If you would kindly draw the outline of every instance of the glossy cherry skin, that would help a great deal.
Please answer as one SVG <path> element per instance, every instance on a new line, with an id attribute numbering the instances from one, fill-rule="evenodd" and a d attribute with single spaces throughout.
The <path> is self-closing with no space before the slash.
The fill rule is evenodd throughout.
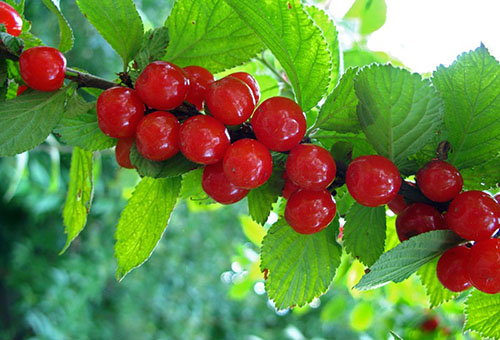
<path id="1" fill-rule="evenodd" d="M 442 215 L 432 206 L 422 203 L 413 203 L 404 209 L 398 216 L 396 220 L 396 230 L 400 241 L 402 242 L 414 236 L 433 230 L 438 230 L 447 229 L 446 223 Z"/>
<path id="2" fill-rule="evenodd" d="M 137 127 L 144 115 L 145 107 L 143 103 L 134 90 L 126 87 L 114 87 L 103 91 L 98 98 L 96 107 L 99 126 L 103 133 L 111 137 L 120 139 L 134 136 Z"/>
<path id="3" fill-rule="evenodd" d="M 398 194 L 397 193 L 396 197 L 389 202 L 387 204 L 388 208 L 395 214 L 398 215 L 402 211 L 408 206 L 402 195 Z M 405 182 L 408 184 L 412 186 L 413 188 L 416 185 L 412 182 Z"/>
<path id="4" fill-rule="evenodd" d="M 391 160 L 379 155 L 368 155 L 361 156 L 353 160 L 348 167 L 346 174 L 346 185 L 351 196 L 361 205 L 372 207 L 376 207 L 390 202 L 397 194 L 401 185 L 401 178 L 398 169 Z"/>
<path id="5" fill-rule="evenodd" d="M 206 107 L 212 116 L 227 125 L 237 125 L 243 123 L 250 117 L 254 110 L 255 106 L 255 101 L 251 90 L 246 83 L 236 78 L 230 77 L 226 77 L 214 82 L 209 85 L 206 93 L 205 102 Z"/>
<path id="6" fill-rule="evenodd" d="M 500 293 L 500 239 L 493 238 L 478 241 L 472 246 L 468 260 L 467 268 L 470 281 L 475 288 L 485 293 L 492 294 Z"/>
<path id="7" fill-rule="evenodd" d="M 463 180 L 461 175 L 455 167 L 449 163 L 439 160 L 433 160 L 428 163 L 417 172 L 416 179 L 417 184 L 424 195 L 431 200 L 437 202 L 446 202 L 451 200 L 459 194 L 463 186 Z"/>
<path id="8" fill-rule="evenodd" d="M 224 173 L 222 163 L 222 161 L 214 164 L 206 165 L 203 171 L 202 180 L 202 188 L 210 197 L 219 203 L 224 204 L 231 204 L 239 201 L 242 199 L 248 194 L 249 190 L 237 187 L 228 180 Z"/>
<path id="9" fill-rule="evenodd" d="M 28 88 L 26 85 L 22 85 L 18 86 L 18 87 L 16 95 L 19 96 L 25 92 Z"/>
<path id="10" fill-rule="evenodd" d="M 185 99 L 189 89 L 189 81 L 182 70 L 177 65 L 163 61 L 156 61 L 147 65 L 135 82 L 135 89 L 141 100 L 151 108 L 159 110 L 171 110 L 181 105 Z"/>
<path id="11" fill-rule="evenodd" d="M 4 24 L 7 33 L 15 36 L 19 36 L 22 31 L 23 22 L 21 17 L 17 11 L 10 5 L 0 0 L 0 24 Z"/>
<path id="12" fill-rule="evenodd" d="M 500 194 L 498 194 L 494 196 L 495 200 L 499 203 L 500 203 Z"/>
<path id="13" fill-rule="evenodd" d="M 312 234 L 320 231 L 328 226 L 335 216 L 336 212 L 336 204 L 331 194 L 326 190 L 315 191 L 304 189 L 300 189 L 290 195 L 285 208 L 285 219 L 296 232 L 303 234 Z"/>
<path id="14" fill-rule="evenodd" d="M 181 126 L 179 135 L 180 151 L 190 160 L 196 163 L 205 164 L 213 164 L 222 160 L 227 149 L 231 145 L 229 134 L 225 126 L 219 121 L 212 117 L 204 115 L 199 115 L 188 118 Z"/>
<path id="15" fill-rule="evenodd" d="M 271 154 L 265 146 L 256 140 L 252 139 L 240 139 L 231 145 L 227 150 L 223 159 L 223 164 L 224 172 L 229 181 L 240 188 L 249 189 L 255 188 L 265 183 L 271 175 L 273 166 Z"/>
<path id="16" fill-rule="evenodd" d="M 260 100 L 261 96 L 260 89 L 259 85 L 255 78 L 250 74 L 246 72 L 238 72 L 228 75 L 228 77 L 233 77 L 239 79 L 243 81 L 249 86 L 252 91 L 254 97 L 255 103 L 256 105 Z"/>
<path id="17" fill-rule="evenodd" d="M 200 66 L 188 66 L 183 68 L 183 70 L 189 80 L 189 89 L 185 100 L 190 103 L 196 106 L 198 110 L 202 110 L 208 85 L 214 81 L 214 77 L 212 73 L 208 70 Z"/>
<path id="18" fill-rule="evenodd" d="M 282 178 L 286 180 L 285 181 L 284 187 L 282 191 L 282 195 L 285 199 L 289 199 L 290 195 L 294 192 L 300 189 L 300 187 L 294 184 L 288 177 L 286 171 L 283 174 Z"/>
<path id="19" fill-rule="evenodd" d="M 42 46 L 30 48 L 22 52 L 19 59 L 20 73 L 22 78 L 26 84 L 29 87 L 39 91 L 48 92 L 54 91 L 60 88 L 64 83 L 66 67 L 66 59 L 62 53 L 55 48 Z"/>
<path id="20" fill-rule="evenodd" d="M 144 117 L 140 122 L 137 128 L 136 135 L 136 143 L 138 152 L 145 158 L 155 161 L 162 161 L 170 158 L 177 154 L 179 150 L 179 136 L 180 124 L 175 116 L 169 112 L 157 111 Z"/>
<path id="21" fill-rule="evenodd" d="M 119 166 L 129 169 L 133 169 L 134 167 L 131 162 L 130 159 L 130 150 L 134 144 L 136 138 L 132 137 L 128 137 L 130 138 L 119 139 L 115 149 L 115 157 L 117 162 Z"/>
<path id="22" fill-rule="evenodd" d="M 445 217 L 448 227 L 464 239 L 477 241 L 490 238 L 500 226 L 500 205 L 489 195 L 480 191 L 465 191 L 456 196 L 450 204 Z"/>
<path id="23" fill-rule="evenodd" d="M 438 279 L 444 287 L 453 292 L 460 292 L 470 288 L 471 285 L 467 269 L 467 263 L 470 253 L 470 249 L 464 245 L 460 245 L 449 249 L 443 253 L 438 262 L 436 271 Z"/>
<path id="24" fill-rule="evenodd" d="M 431 316 L 433 317 L 429 317 L 423 321 L 420 325 L 420 329 L 424 332 L 428 332 L 428 333 L 436 331 L 436 330 L 439 326 L 439 321 L 436 316 Z"/>
<path id="25" fill-rule="evenodd" d="M 335 162 L 329 151 L 322 147 L 312 144 L 299 144 L 290 151 L 286 164 L 286 172 L 289 179 L 296 185 L 302 188 L 312 190 L 322 190 L 327 188 L 333 181 L 336 175 L 336 167 Z"/>
<path id="26" fill-rule="evenodd" d="M 252 117 L 251 122 L 253 130 L 258 140 L 271 150 L 278 151 L 287 151 L 298 145 L 304 136 L 306 131 L 306 120 L 303 112 L 299 105 L 292 100 L 284 97 L 273 97 L 266 100 L 260 105 L 256 109 Z"/>

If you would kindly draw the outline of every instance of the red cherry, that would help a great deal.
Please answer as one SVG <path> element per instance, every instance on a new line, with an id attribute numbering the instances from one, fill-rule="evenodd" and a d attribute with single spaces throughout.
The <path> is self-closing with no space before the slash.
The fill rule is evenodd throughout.
<path id="1" fill-rule="evenodd" d="M 306 131 L 306 120 L 303 112 L 299 105 L 292 100 L 284 97 L 273 97 L 264 101 L 255 111 L 252 117 L 251 122 L 253 130 L 258 140 L 271 150 L 278 151 L 286 151 L 290 150 L 298 144 L 304 136 Z"/>
<path id="2" fill-rule="evenodd" d="M 198 110 L 203 110 L 203 103 L 205 99 L 206 92 L 209 84 L 214 81 L 214 77 L 211 72 L 204 68 L 200 66 L 188 66 L 183 68 L 183 70 L 189 80 L 189 89 L 185 100 L 190 103 L 196 106 Z"/>
<path id="3" fill-rule="evenodd" d="M 205 100 L 206 106 L 212 116 L 227 125 L 237 125 L 246 121 L 252 115 L 255 105 L 254 97 L 251 90 L 246 83 L 236 78 L 230 77 L 226 77 L 211 83 L 208 87 Z"/>
<path id="4" fill-rule="evenodd" d="M 304 189 L 300 189 L 291 194 L 291 195 L 287 202 L 285 210 L 285 219 L 296 232 L 303 234 L 310 234 L 318 232 L 322 230 L 328 226 L 335 216 L 336 212 L 336 204 L 331 194 L 326 190 L 315 191 Z"/>
<path id="5" fill-rule="evenodd" d="M 470 281 L 475 288 L 485 293 L 492 294 L 500 293 L 500 239 L 494 238 L 492 239 L 484 239 L 476 242 L 471 249 L 468 260 L 467 267 Z"/>
<path id="6" fill-rule="evenodd" d="M 500 203 L 500 194 L 498 194 L 494 196 L 495 200 L 499 203 Z"/>
<path id="7" fill-rule="evenodd" d="M 360 204 L 365 206 L 374 207 L 386 204 L 392 200 L 397 194 L 401 185 L 401 178 L 398 169 L 391 160 L 379 155 L 368 155 L 361 156 L 353 160 L 348 167 L 346 174 L 346 185 L 351 196 Z"/>
<path id="8" fill-rule="evenodd" d="M 126 87 L 114 87 L 103 91 L 98 98 L 96 107 L 99 126 L 103 133 L 113 138 L 125 138 L 134 136 L 137 127 L 144 114 L 145 107 L 143 103 L 137 95 L 135 91 Z"/>
<path id="9" fill-rule="evenodd" d="M 19 36 L 22 31 L 23 22 L 21 17 L 17 11 L 10 5 L 4 2 L 0 1 L 0 24 L 4 24 L 7 33 L 15 36 Z"/>
<path id="10" fill-rule="evenodd" d="M 282 176 L 285 180 L 285 182 L 284 187 L 282 191 L 282 195 L 285 199 L 289 199 L 290 195 L 294 192 L 300 189 L 300 187 L 296 185 L 291 181 L 290 180 L 287 175 L 285 171 Z"/>
<path id="11" fill-rule="evenodd" d="M 237 187 L 230 182 L 224 174 L 222 162 L 221 162 L 209 165 L 206 165 L 203 171 L 202 180 L 202 189 L 213 199 L 222 204 L 231 204 L 239 201 L 245 197 L 248 194 L 249 190 L 244 189 Z"/>
<path id="12" fill-rule="evenodd" d="M 117 162 L 121 167 L 129 169 L 133 169 L 134 167 L 131 162 L 130 157 L 130 150 L 131 148 L 134 144 L 135 139 L 134 137 L 131 137 L 127 138 L 118 140 L 118 142 L 115 149 L 115 157 Z"/>
<path id="13" fill-rule="evenodd" d="M 237 72 L 229 75 L 227 76 L 229 77 L 233 77 L 239 79 L 243 81 L 249 86 L 252 91 L 255 101 L 256 105 L 260 100 L 261 96 L 260 89 L 259 85 L 255 78 L 250 74 L 246 72 Z"/>
<path id="14" fill-rule="evenodd" d="M 334 181 L 336 174 L 336 166 L 332 156 L 325 148 L 312 144 L 299 144 L 290 151 L 286 164 L 286 170 L 288 178 L 299 187 L 311 190 L 322 190 L 328 187 Z"/>
<path id="15" fill-rule="evenodd" d="M 15 95 L 19 96 L 25 92 L 28 88 L 26 85 L 20 85 L 19 87 L 18 85 L 17 94 Z"/>
<path id="16" fill-rule="evenodd" d="M 185 99 L 189 89 L 189 81 L 182 70 L 177 65 L 163 61 L 156 61 L 151 63 L 144 69 L 135 82 L 135 88 L 142 101 L 152 108 L 160 110 L 171 110 L 181 105 Z"/>
<path id="17" fill-rule="evenodd" d="M 212 117 L 204 115 L 197 115 L 186 120 L 181 126 L 179 136 L 180 150 L 188 159 L 194 162 L 202 164 L 211 164 L 219 162 L 223 159 L 225 151 L 231 145 L 229 134 L 225 126 L 219 121 Z"/>
<path id="18" fill-rule="evenodd" d="M 180 124 L 175 116 L 169 112 L 157 111 L 144 117 L 140 122 L 137 128 L 136 135 L 136 143 L 138 152 L 145 158 L 155 161 L 162 161 L 173 157 L 179 150 L 179 136 Z"/>
<path id="19" fill-rule="evenodd" d="M 463 180 L 461 175 L 455 167 L 449 163 L 439 160 L 433 160 L 428 163 L 417 172 L 416 177 L 416 181 L 422 193 L 431 200 L 437 202 L 446 202 L 451 200 L 461 192 L 463 185 Z"/>
<path id="20" fill-rule="evenodd" d="M 467 289 L 471 286 L 467 269 L 467 263 L 469 256 L 470 250 L 468 247 L 461 245 L 449 249 L 443 253 L 438 262 L 436 271 L 438 279 L 444 287 L 453 292 L 460 292 Z"/>
<path id="21" fill-rule="evenodd" d="M 439 324 L 439 321 L 435 315 L 424 320 L 420 325 L 420 329 L 424 332 L 433 332 L 438 328 Z"/>
<path id="22" fill-rule="evenodd" d="M 480 191 L 468 191 L 463 192 L 456 196 L 450 204 L 445 217 L 448 227 L 464 239 L 477 241 L 483 239 L 489 239 L 500 226 L 500 205 L 489 195 Z"/>
<path id="23" fill-rule="evenodd" d="M 413 203 L 404 209 L 398 216 L 396 220 L 396 230 L 400 241 L 402 242 L 414 236 L 433 230 L 438 230 L 447 229 L 445 221 L 442 215 L 432 206 L 422 203 Z"/>
<path id="24" fill-rule="evenodd" d="M 401 213 L 401 211 L 405 209 L 408 205 L 407 205 L 403 195 L 397 194 L 396 197 L 389 202 L 387 204 L 388 208 L 395 214 L 397 215 Z M 405 182 L 411 186 L 415 188 L 415 184 L 411 182 Z"/>
<path id="25" fill-rule="evenodd" d="M 55 48 L 42 46 L 30 48 L 22 52 L 19 59 L 20 73 L 23 80 L 29 87 L 39 91 L 50 92 L 59 89 L 64 83 L 66 67 L 66 60 L 63 54 Z"/>
<path id="26" fill-rule="evenodd" d="M 225 174 L 229 181 L 235 185 L 242 188 L 249 189 L 255 188 L 265 183 L 271 175 L 273 163 L 271 155 L 269 151 L 264 145 L 257 141 L 252 139 L 240 139 L 231 145 L 227 150 L 223 159 L 223 166 Z"/>

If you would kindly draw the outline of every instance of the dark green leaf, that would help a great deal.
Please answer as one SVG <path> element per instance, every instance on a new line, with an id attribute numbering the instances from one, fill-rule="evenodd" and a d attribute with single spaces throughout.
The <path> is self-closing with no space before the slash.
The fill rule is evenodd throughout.
<path id="1" fill-rule="evenodd" d="M 377 288 L 391 282 L 400 282 L 406 279 L 423 265 L 440 255 L 446 250 L 458 244 L 462 240 L 451 231 L 447 230 L 437 230 L 421 234 L 411 238 L 385 253 L 370 267 L 370 272 L 362 277 L 360 281 L 354 288 L 361 290 L 365 290 Z"/>
<path id="2" fill-rule="evenodd" d="M 131 198 L 122 213 L 116 229 L 115 237 L 116 241 L 115 248 L 115 254 L 118 264 L 116 276 L 119 281 L 128 273 L 135 268 L 143 264 L 151 255 L 161 238 L 167 226 L 171 213 L 175 206 L 181 186 L 181 177 L 155 179 L 146 177 L 145 176 L 137 186 Z"/>
<path id="3" fill-rule="evenodd" d="M 77 0 L 77 4 L 82 12 L 91 23 L 118 54 L 122 57 L 124 65 L 128 65 L 141 47 L 144 34 L 142 20 L 138 13 L 132 0 Z"/>
<path id="4" fill-rule="evenodd" d="M 32 47 L 39 46 L 43 45 L 43 43 L 40 39 L 29 32 L 22 32 L 20 36 L 18 37 L 21 38 L 24 42 L 24 49 L 27 49 Z"/>
<path id="5" fill-rule="evenodd" d="M 72 30 L 68 22 L 62 13 L 59 4 L 59 0 L 43 0 L 43 2 L 50 11 L 56 15 L 59 24 L 60 34 L 60 40 L 58 50 L 65 53 L 71 50 L 74 42 L 74 38 Z"/>
<path id="6" fill-rule="evenodd" d="M 473 290 L 465 303 L 465 311 L 466 319 L 464 327 L 464 331 L 473 331 L 479 333 L 481 337 L 493 339 L 496 338 L 500 338 L 500 312 L 500 294 L 489 294 L 483 293 L 477 290 Z"/>
<path id="7" fill-rule="evenodd" d="M 43 142 L 60 120 L 64 113 L 65 95 L 64 89 L 52 92 L 30 92 L 11 100 L 4 102 L 0 107 L 0 156 L 11 156 L 29 150 Z"/>
<path id="8" fill-rule="evenodd" d="M 269 230 L 263 241 L 261 252 L 261 271 L 267 272 L 266 289 L 270 299 L 274 301 L 276 309 L 280 310 L 294 306 L 302 306 L 326 292 L 335 274 L 337 268 L 340 263 L 341 249 L 335 239 L 335 233 L 331 228 L 327 228 L 320 232 L 309 235 L 298 234 L 288 225 L 282 221 L 278 221 Z"/>
<path id="9" fill-rule="evenodd" d="M 130 151 L 130 158 L 131 162 L 136 168 L 140 175 L 155 178 L 162 178 L 177 177 L 202 165 L 200 165 L 192 162 L 185 158 L 180 152 L 173 157 L 165 161 L 161 161 L 161 162 L 149 160 L 141 156 L 137 150 L 135 144 Z"/>
<path id="10" fill-rule="evenodd" d="M 437 132 L 442 122 L 442 102 L 428 79 L 422 79 L 420 75 L 406 70 L 388 65 L 372 65 L 361 70 L 358 74 L 355 81 L 355 91 L 359 101 L 357 113 L 360 125 L 368 140 L 379 154 L 391 160 L 398 166 L 406 162 L 407 157 L 414 154 L 426 145 Z"/>
<path id="11" fill-rule="evenodd" d="M 144 69 L 148 64 L 154 61 L 162 59 L 166 52 L 166 49 L 169 43 L 169 37 L 168 28 L 164 27 L 160 27 L 153 30 L 146 31 L 144 38 L 141 49 L 140 49 L 135 58 L 135 60 L 137 63 L 137 68 L 140 70 Z"/>
<path id="12" fill-rule="evenodd" d="M 497 156 L 500 149 L 500 117 L 498 113 L 500 109 L 500 66 L 498 62 L 482 44 L 477 50 L 462 54 L 450 67 L 439 66 L 433 74 L 432 80 L 443 98 L 445 105 L 444 121 L 449 134 L 448 139 L 452 147 L 452 151 L 449 155 L 449 161 L 459 169 L 468 168 L 489 160 L 493 157 Z"/>
<path id="13" fill-rule="evenodd" d="M 23 40 L 17 37 L 16 37 L 4 32 L 0 32 L 0 40 L 10 53 L 15 54 L 13 55 L 19 56 L 22 50 L 23 50 L 24 44 Z"/>
<path id="14" fill-rule="evenodd" d="M 354 18 L 360 20 L 360 34 L 368 34 L 373 32 L 377 30 L 383 26 L 386 20 L 386 16 L 387 8 L 385 0 L 356 0 L 355 2 L 349 10 L 345 15 L 344 18 Z"/>
<path id="15" fill-rule="evenodd" d="M 313 21 L 304 10 L 303 6 L 299 0 L 282 1 L 264 0 L 257 2 L 253 0 L 225 0 L 256 33 L 271 51 L 284 69 L 293 87 L 297 101 L 304 111 L 308 111 L 318 103 L 326 91 L 330 81 L 331 59 L 328 45 L 319 27 L 315 25 Z"/>
<path id="16" fill-rule="evenodd" d="M 166 23 L 170 36 L 170 42 L 165 59 L 174 62 L 182 67 L 190 65 L 200 65 L 215 73 L 241 64 L 249 60 L 263 49 L 262 41 L 253 32 L 223 0 L 178 0 L 175 5 Z"/>
<path id="17" fill-rule="evenodd" d="M 272 206 L 278 199 L 282 192 L 284 184 L 284 180 L 282 177 L 283 171 L 280 171 L 275 168 L 270 179 L 264 184 L 257 188 L 250 190 L 247 196 L 249 213 L 253 220 L 262 225 L 267 221 L 269 215 L 272 210 Z"/>
<path id="18" fill-rule="evenodd" d="M 355 202 L 346 215 L 346 222 L 344 226 L 343 236 L 343 240 L 346 251 L 358 259 L 367 266 L 371 266 L 381 255 L 384 251 L 386 232 L 386 218 L 384 206 L 373 208 L 363 206 Z"/>
<path id="19" fill-rule="evenodd" d="M 429 299 L 430 308 L 434 308 L 458 296 L 459 294 L 451 291 L 445 288 L 439 281 L 437 277 L 436 270 L 437 263 L 438 259 L 437 258 L 423 266 L 419 269 L 417 273 L 421 281 L 425 288 L 427 295 Z"/>
<path id="20" fill-rule="evenodd" d="M 63 212 L 63 219 L 67 236 L 67 240 L 65 245 L 61 252 L 63 253 L 84 228 L 87 220 L 87 216 L 90 210 L 93 196 L 93 183 L 92 152 L 85 151 L 75 146 L 73 150 L 67 196 Z"/>
<path id="21" fill-rule="evenodd" d="M 332 93 L 327 97 L 319 112 L 317 120 L 314 127 L 324 130 L 342 132 L 351 132 L 355 133 L 360 131 L 356 109 L 357 109 L 358 101 L 354 89 L 354 78 L 357 72 L 357 69 L 348 69 L 346 73 L 343 74 L 339 83 Z"/>

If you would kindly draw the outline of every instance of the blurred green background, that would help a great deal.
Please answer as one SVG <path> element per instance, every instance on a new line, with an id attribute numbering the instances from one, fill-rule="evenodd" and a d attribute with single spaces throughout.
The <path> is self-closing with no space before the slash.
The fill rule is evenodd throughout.
<path id="1" fill-rule="evenodd" d="M 461 334 L 463 298 L 434 310 L 427 310 L 428 300 L 418 278 L 414 277 L 398 285 L 393 284 L 374 291 L 358 292 L 350 289 L 363 274 L 363 266 L 345 255 L 329 292 L 306 307 L 277 312 L 265 294 L 262 274 L 258 270 L 259 244 L 263 231 L 248 219 L 245 201 L 232 206 L 202 205 L 192 201 L 179 203 L 163 238 L 150 260 L 119 283 L 114 278 L 113 238 L 114 227 L 138 177 L 134 171 L 117 168 L 112 151 L 96 154 L 95 198 L 86 228 L 65 254 L 58 256 L 65 243 L 61 214 L 66 192 L 71 151 L 53 138 L 28 153 L 0 160 L 0 339 L 241 339 L 294 339 L 392 339 L 391 330 L 405 339 L 468 339 L 476 337 Z M 74 29 L 75 47 L 67 56 L 70 66 L 83 68 L 94 74 L 111 79 L 121 70 L 120 59 L 79 12 L 74 0 L 61 0 L 61 8 Z M 348 20 L 338 20 L 343 41 L 345 67 L 392 60 L 386 53 L 370 51 L 366 48 L 366 37 L 359 27 Z M 57 21 L 40 1 L 27 1 L 25 15 L 33 24 L 32 32 L 48 45 L 56 46 L 58 39 Z M 148 27 L 161 25 L 172 8 L 172 1 L 134 0 Z M 436 330 L 426 330 L 423 324 L 431 324 L 437 320 Z M 382 25 L 376 22 L 369 24 L 376 29 Z"/>

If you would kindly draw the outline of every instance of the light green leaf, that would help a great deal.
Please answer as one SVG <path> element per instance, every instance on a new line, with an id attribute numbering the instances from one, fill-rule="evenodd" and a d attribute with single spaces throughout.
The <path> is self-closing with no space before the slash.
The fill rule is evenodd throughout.
<path id="1" fill-rule="evenodd" d="M 114 249 L 118 265 L 116 276 L 118 280 L 123 279 L 127 273 L 143 264 L 151 255 L 153 251 L 159 242 L 168 224 L 171 213 L 175 206 L 181 187 L 181 177 L 155 179 L 146 177 L 138 184 L 131 198 L 127 204 L 120 217 L 115 234 L 116 243 Z"/>
<path id="2" fill-rule="evenodd" d="M 357 75 L 354 86 L 359 101 L 357 113 L 360 125 L 368 140 L 379 154 L 391 160 L 398 166 L 406 162 L 407 157 L 414 154 L 426 145 L 437 132 L 442 122 L 442 102 L 428 79 L 422 79 L 420 75 L 406 70 L 388 65 L 373 65 L 361 70 Z"/>
<path id="3" fill-rule="evenodd" d="M 59 24 L 60 34 L 60 40 L 58 50 L 65 53 L 71 50 L 74 42 L 74 38 L 72 30 L 68 22 L 62 13 L 60 7 L 60 0 L 43 0 L 43 2 L 50 11 L 56 15 Z"/>
<path id="4" fill-rule="evenodd" d="M 130 149 L 130 158 L 131 162 L 136 168 L 140 175 L 155 178 L 163 178 L 176 177 L 188 172 L 201 166 L 201 165 L 192 162 L 183 156 L 180 152 L 173 157 L 164 161 L 153 161 L 145 158 L 140 155 L 135 145 Z"/>
<path id="5" fill-rule="evenodd" d="M 122 57 L 124 65 L 128 65 L 141 47 L 144 33 L 143 24 L 132 0 L 76 0 L 81 11 L 90 22 L 118 54 Z"/>
<path id="6" fill-rule="evenodd" d="M 425 287 L 426 293 L 429 298 L 429 307 L 433 308 L 437 307 L 443 303 L 448 301 L 460 295 L 445 288 L 439 281 L 436 274 L 436 269 L 438 258 L 428 263 L 420 268 L 417 273 L 424 287 Z"/>
<path id="7" fill-rule="evenodd" d="M 365 290 L 377 288 L 391 282 L 400 282 L 406 279 L 423 265 L 440 255 L 446 250 L 458 244 L 462 240 L 451 231 L 447 230 L 437 230 L 421 234 L 405 241 L 382 255 L 370 268 L 370 272 L 362 277 L 360 281 L 354 288 L 361 290 Z"/>
<path id="8" fill-rule="evenodd" d="M 452 151 L 449 155 L 449 161 L 459 169 L 468 168 L 489 160 L 493 157 L 497 156 L 500 149 L 500 117 L 498 113 L 500 109 L 500 66 L 498 62 L 482 44 L 477 50 L 462 54 L 450 67 L 439 66 L 433 74 L 432 80 L 443 98 L 445 110 L 444 117 L 445 126 L 448 131 L 448 140 L 451 144 Z"/>
<path id="9" fill-rule="evenodd" d="M 354 90 L 354 78 L 357 72 L 357 69 L 349 69 L 343 74 L 339 83 L 332 93 L 327 97 L 319 112 L 317 120 L 314 127 L 324 130 L 342 132 L 351 132 L 356 133 L 360 131 L 360 127 L 358 122 L 357 111 L 358 100 Z"/>
<path id="10" fill-rule="evenodd" d="M 22 2 L 18 2 L 15 0 L 5 0 L 6 2 L 16 9 L 17 12 L 22 16 L 24 12 L 25 0 L 20 1 Z"/>
<path id="11" fill-rule="evenodd" d="M 328 45 L 319 27 L 315 25 L 313 21 L 304 10 L 303 6 L 299 0 L 284 1 L 268 0 L 225 0 L 255 32 L 274 55 L 286 72 L 295 92 L 296 100 L 304 111 L 308 111 L 318 103 L 326 91 L 330 81 L 331 59 Z"/>
<path id="12" fill-rule="evenodd" d="M 360 34 L 369 34 L 377 30 L 383 26 L 386 20 L 386 16 L 387 8 L 385 0 L 356 0 L 355 2 L 349 10 L 345 15 L 344 18 L 355 18 L 360 20 Z"/>
<path id="13" fill-rule="evenodd" d="M 295 306 L 303 306 L 326 292 L 335 274 L 337 268 L 340 263 L 341 248 L 336 241 L 333 228 L 327 228 L 320 232 L 309 235 L 298 234 L 288 225 L 282 221 L 278 221 L 269 230 L 263 241 L 261 252 L 261 271 L 267 272 L 266 288 L 269 298 L 274 301 L 276 309 L 280 310 Z"/>
<path id="14" fill-rule="evenodd" d="M 330 83 L 327 92 L 330 93 L 336 85 L 340 75 L 340 53 L 337 29 L 333 21 L 324 11 L 319 8 L 315 6 L 306 6 L 305 9 L 312 18 L 322 31 L 325 38 L 328 44 L 331 57 L 331 65 L 332 65 L 330 77 Z"/>
<path id="15" fill-rule="evenodd" d="M 92 153 L 76 147 L 73 150 L 71 163 L 69 184 L 68 185 L 68 191 L 63 212 L 63 220 L 65 227 L 65 232 L 67 235 L 67 240 L 65 245 L 60 254 L 64 253 L 71 243 L 85 227 L 87 220 L 87 216 L 90 210 L 93 196 L 93 170 Z"/>
<path id="16" fill-rule="evenodd" d="M 252 58 L 263 49 L 262 42 L 237 14 L 222 0 L 178 0 L 175 5 L 165 25 L 169 28 L 170 42 L 164 59 L 173 62 L 182 67 L 190 65 L 197 65 L 205 67 L 214 73 L 242 64 Z"/>
<path id="17" fill-rule="evenodd" d="M 29 150 L 43 142 L 60 120 L 64 113 L 65 95 L 64 89 L 52 92 L 43 92 L 33 91 L 5 102 L 0 107 L 0 156 L 11 156 Z"/>
<path id="18" fill-rule="evenodd" d="M 473 290 L 465 303 L 465 311 L 466 319 L 464 327 L 464 331 L 473 331 L 479 333 L 481 337 L 493 339 L 496 338 L 500 338 L 500 323 L 497 321 L 500 320 L 500 294 L 495 294 L 493 295 L 484 293 L 477 290 Z"/>
<path id="19" fill-rule="evenodd" d="M 240 215 L 239 220 L 242 227 L 244 233 L 248 240 L 257 246 L 261 246 L 262 241 L 266 234 L 266 230 L 260 224 L 255 222 L 250 216 L 244 215 Z"/>
<path id="20" fill-rule="evenodd" d="M 463 169 L 460 172 L 463 178 L 464 183 L 464 187 L 470 190 L 487 190 L 496 187 L 499 182 L 500 178 L 500 154 L 498 157 L 492 158 L 477 165 L 471 168 Z"/>
<path id="21" fill-rule="evenodd" d="M 284 184 L 284 180 L 282 177 L 283 171 L 280 171 L 275 168 L 270 179 L 265 183 L 259 187 L 251 190 L 250 191 L 247 196 L 249 213 L 253 220 L 262 225 L 267 221 L 269 215 L 272 210 L 272 206 L 278 199 L 282 192 Z"/>
<path id="22" fill-rule="evenodd" d="M 386 218 L 384 206 L 373 208 L 363 206 L 355 202 L 351 207 L 346 216 L 346 222 L 344 226 L 343 239 L 346 252 L 357 258 L 367 266 L 371 266 L 380 256 L 384 251 L 386 231 Z"/>
<path id="23" fill-rule="evenodd" d="M 144 38 L 141 49 L 140 49 L 135 58 L 135 60 L 137 63 L 137 68 L 140 70 L 144 69 L 148 64 L 154 61 L 163 59 L 161 58 L 166 54 L 166 49 L 169 43 L 169 35 L 168 28 L 164 27 L 160 27 L 153 30 L 149 30 L 149 31 L 145 33 Z"/>

